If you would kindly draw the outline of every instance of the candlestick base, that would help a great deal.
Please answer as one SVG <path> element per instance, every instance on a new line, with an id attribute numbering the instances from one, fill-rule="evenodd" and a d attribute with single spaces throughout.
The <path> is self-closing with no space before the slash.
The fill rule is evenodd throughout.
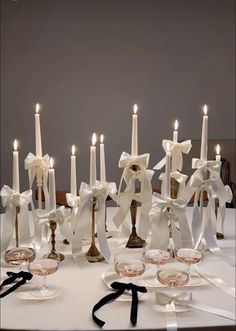
<path id="1" fill-rule="evenodd" d="M 220 240 L 224 239 L 224 234 L 222 233 L 216 232 L 216 238 Z"/>
<path id="2" fill-rule="evenodd" d="M 105 260 L 104 258 L 98 250 L 96 246 L 91 246 L 86 254 L 86 259 L 87 257 L 88 262 L 92 263 L 97 262 L 101 262 Z"/>
<path id="3" fill-rule="evenodd" d="M 51 251 L 47 256 L 47 258 L 52 259 L 59 260 L 61 261 L 65 259 L 64 255 L 56 251 L 55 246 L 56 242 L 55 237 L 56 237 L 55 232 L 57 227 L 57 223 L 55 221 L 51 220 L 50 222 L 51 238 L 51 243 L 52 247 Z"/>
<path id="4" fill-rule="evenodd" d="M 126 247 L 131 248 L 141 248 L 145 246 L 146 245 L 146 241 L 137 235 L 136 228 L 136 222 L 137 206 L 137 202 L 136 200 L 132 200 L 130 208 L 131 217 L 132 225 L 132 230 L 127 243 L 126 246 Z"/>
<path id="5" fill-rule="evenodd" d="M 146 245 L 146 241 L 137 235 L 135 226 L 133 226 L 132 229 L 132 231 L 129 237 L 128 241 L 126 245 L 127 248 L 141 248 L 145 246 Z"/>

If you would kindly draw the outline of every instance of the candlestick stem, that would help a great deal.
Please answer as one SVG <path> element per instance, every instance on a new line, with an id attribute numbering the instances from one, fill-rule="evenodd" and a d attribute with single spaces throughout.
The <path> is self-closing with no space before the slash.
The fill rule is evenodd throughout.
<path id="1" fill-rule="evenodd" d="M 94 263 L 95 262 L 100 262 L 104 261 L 104 258 L 98 250 L 95 243 L 95 223 L 96 219 L 97 203 L 97 199 L 98 198 L 94 197 L 92 199 L 92 222 L 91 241 L 91 245 L 89 249 L 86 254 L 86 255 L 88 262 Z"/>
<path id="2" fill-rule="evenodd" d="M 130 209 L 131 217 L 132 228 L 131 233 L 127 242 L 126 247 L 131 248 L 141 248 L 145 246 L 146 242 L 146 241 L 137 235 L 136 229 L 136 225 L 137 207 L 137 201 L 133 199 L 131 203 Z M 137 171 L 141 169 L 136 165 L 134 165 L 130 168 L 134 171 Z"/>
<path id="3" fill-rule="evenodd" d="M 64 255 L 56 251 L 56 250 L 55 246 L 56 242 L 55 238 L 56 236 L 55 232 L 57 227 L 57 222 L 53 220 L 50 220 L 51 239 L 51 244 L 52 246 L 51 251 L 48 255 L 47 258 L 63 261 L 61 260 L 64 260 Z"/>
<path id="4" fill-rule="evenodd" d="M 17 249 L 19 246 L 19 226 L 18 217 L 20 212 L 20 208 L 18 205 L 16 208 L 16 213 L 15 226 L 15 230 L 16 244 Z"/>

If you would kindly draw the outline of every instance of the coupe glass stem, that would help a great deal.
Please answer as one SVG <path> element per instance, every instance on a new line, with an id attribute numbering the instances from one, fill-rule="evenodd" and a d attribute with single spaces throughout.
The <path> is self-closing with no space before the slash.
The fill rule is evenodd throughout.
<path id="1" fill-rule="evenodd" d="M 43 278 L 43 284 L 40 291 L 43 293 L 47 293 L 48 289 L 46 282 L 46 275 L 44 275 Z"/>

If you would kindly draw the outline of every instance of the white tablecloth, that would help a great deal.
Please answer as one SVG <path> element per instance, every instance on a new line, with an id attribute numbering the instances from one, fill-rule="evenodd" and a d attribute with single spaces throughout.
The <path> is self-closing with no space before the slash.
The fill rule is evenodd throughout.
<path id="1" fill-rule="evenodd" d="M 66 257 L 55 274 L 48 277 L 48 285 L 57 286 L 60 294 L 54 299 L 40 301 L 34 300 L 22 300 L 17 292 L 24 290 L 19 289 L 1 300 L 1 329 L 40 330 L 94 330 L 99 329 L 92 320 L 91 313 L 93 305 L 110 291 L 101 280 L 101 276 L 105 270 L 112 267 L 106 263 L 89 263 L 84 259 L 83 263 L 79 264 L 73 259 L 70 253 L 70 246 L 65 246 L 58 238 L 57 249 L 65 253 Z M 218 330 L 234 329 L 234 321 L 194 309 L 177 314 L 178 328 L 184 328 L 188 329 L 214 327 Z M 166 323 L 165 314 L 154 310 L 155 296 L 155 290 L 150 290 L 141 299 L 138 310 L 138 320 L 136 328 L 145 330 L 150 329 L 166 329 Z M 107 330 L 128 329 L 132 328 L 129 321 L 130 311 L 130 302 L 115 301 L 103 307 L 97 312 L 97 316 L 107 322 L 103 328 Z M 203 303 L 235 313 L 235 300 L 210 284 L 202 286 L 187 288 L 187 290 L 191 290 L 195 299 Z M 235 269 L 228 265 L 223 261 L 207 253 L 201 267 L 227 282 L 232 286 L 235 286 Z M 225 252 L 231 255 L 235 254 L 235 210 L 227 208 L 225 239 L 218 242 Z M 113 225 L 111 220 L 116 208 L 108 208 L 108 228 L 112 229 Z M 117 246 L 118 238 L 107 239 L 113 252 Z M 23 287 L 36 285 L 40 277 L 34 277 L 32 283 Z M 2 277 L 9 268 L 1 267 Z M 191 214 L 192 209 L 188 207 L 187 214 Z"/>

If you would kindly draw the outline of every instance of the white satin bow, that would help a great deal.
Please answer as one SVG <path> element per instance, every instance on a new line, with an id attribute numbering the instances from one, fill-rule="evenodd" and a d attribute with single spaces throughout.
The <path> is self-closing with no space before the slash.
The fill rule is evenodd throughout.
<path id="1" fill-rule="evenodd" d="M 185 212 L 186 206 L 186 201 L 179 199 L 163 198 L 159 193 L 153 193 L 153 199 L 152 208 L 150 212 L 150 215 L 152 230 L 150 248 L 156 248 L 167 249 L 169 242 L 169 220 L 170 222 L 172 231 L 172 235 L 174 242 L 178 242 L 182 240 L 191 240 L 191 234 L 189 226 L 187 220 Z M 176 227 L 177 221 L 180 232 Z"/>
<path id="2" fill-rule="evenodd" d="M 191 141 L 192 140 L 187 140 L 180 143 L 169 140 L 163 140 L 162 143 L 163 148 L 166 153 L 167 149 L 167 145 L 169 144 L 170 152 L 171 150 L 172 164 L 172 171 L 180 170 L 181 172 L 183 165 L 183 158 L 182 153 L 187 154 L 188 154 L 192 146 Z M 152 169 L 159 170 L 166 164 L 166 157 L 165 157 Z"/>
<path id="3" fill-rule="evenodd" d="M 192 230 L 194 245 L 197 246 L 200 242 L 203 235 L 206 241 L 208 248 L 215 254 L 222 258 L 231 265 L 235 265 L 231 258 L 225 255 L 219 248 L 215 238 L 216 228 L 215 201 L 216 196 L 219 200 L 219 218 L 223 216 L 224 217 L 225 202 L 231 198 L 230 192 L 227 186 L 225 187 L 219 175 L 220 162 L 216 161 L 204 161 L 197 159 L 192 159 L 192 167 L 197 169 L 191 177 L 187 187 L 188 199 L 195 193 L 194 201 L 192 225 Z M 201 215 L 199 210 L 198 203 L 201 191 L 207 191 L 208 201 L 205 215 Z M 209 178 L 205 177 L 207 170 L 209 173 Z"/>
<path id="4" fill-rule="evenodd" d="M 3 207 L 6 207 L 5 220 L 4 220 L 2 237 L 1 244 L 1 250 L 5 250 L 8 246 L 13 237 L 14 232 L 14 228 L 16 217 L 16 207 L 20 207 L 20 211 L 18 216 L 19 226 L 19 238 L 20 242 L 30 242 L 30 231 L 28 213 L 28 206 L 32 199 L 32 190 L 28 190 L 22 193 L 17 192 L 12 189 L 8 186 L 4 185 L 1 190 L 1 195 Z"/>
<path id="5" fill-rule="evenodd" d="M 28 170 L 29 181 L 30 189 L 32 188 L 33 182 L 36 175 L 37 181 L 38 186 L 43 186 L 44 195 L 45 199 L 45 209 L 48 210 L 49 208 L 49 195 L 47 185 L 48 174 L 49 164 L 49 155 L 47 154 L 42 157 L 38 157 L 31 153 L 29 153 L 26 158 L 25 161 L 25 169 Z"/>
<path id="6" fill-rule="evenodd" d="M 92 214 L 93 198 L 96 198 L 96 214 L 97 237 L 101 252 L 105 259 L 109 262 L 111 253 L 108 245 L 106 236 L 105 231 L 105 207 L 106 199 L 110 191 L 115 190 L 114 183 L 104 183 L 97 181 L 96 183 L 96 187 L 92 187 L 82 181 L 80 188 L 80 203 L 76 219 L 73 239 L 72 240 L 72 250 L 73 254 L 81 253 L 82 249 L 82 241 L 86 232 L 91 231 L 91 222 Z"/>
<path id="7" fill-rule="evenodd" d="M 65 208 L 64 206 L 60 206 L 60 207 L 54 210 L 52 210 L 48 212 L 42 211 L 38 211 L 38 215 L 39 223 L 38 221 L 39 226 L 43 226 L 42 225 L 47 223 L 52 220 L 53 221 L 57 222 L 59 225 L 61 234 L 64 235 L 70 242 L 72 239 L 72 231 L 70 225 L 70 220 L 71 214 L 70 210 Z"/>
<path id="8" fill-rule="evenodd" d="M 177 197 L 180 199 L 185 191 L 185 187 L 186 187 L 185 183 L 188 176 L 183 174 L 178 171 L 174 171 L 170 173 L 170 177 L 174 179 L 179 183 L 179 187 Z M 165 173 L 161 173 L 159 177 L 159 178 L 162 182 L 161 189 L 162 195 L 164 191 L 165 181 Z"/>
<path id="9" fill-rule="evenodd" d="M 121 225 L 129 211 L 132 200 L 134 199 L 141 202 L 141 209 L 139 226 L 138 233 L 142 238 L 146 238 L 148 233 L 149 227 L 149 212 L 151 208 L 152 190 L 151 181 L 154 171 L 146 169 L 148 165 L 149 159 L 149 154 L 143 154 L 139 156 L 132 156 L 125 152 L 123 152 L 119 162 L 119 166 L 124 168 L 119 187 L 117 202 L 120 207 L 113 219 L 114 223 L 118 227 Z M 140 181 L 141 184 L 140 193 L 135 194 L 135 183 L 136 179 Z M 127 185 L 125 191 L 121 193 L 120 191 L 123 178 Z M 137 171 L 132 170 L 131 166 L 139 166 Z"/>

